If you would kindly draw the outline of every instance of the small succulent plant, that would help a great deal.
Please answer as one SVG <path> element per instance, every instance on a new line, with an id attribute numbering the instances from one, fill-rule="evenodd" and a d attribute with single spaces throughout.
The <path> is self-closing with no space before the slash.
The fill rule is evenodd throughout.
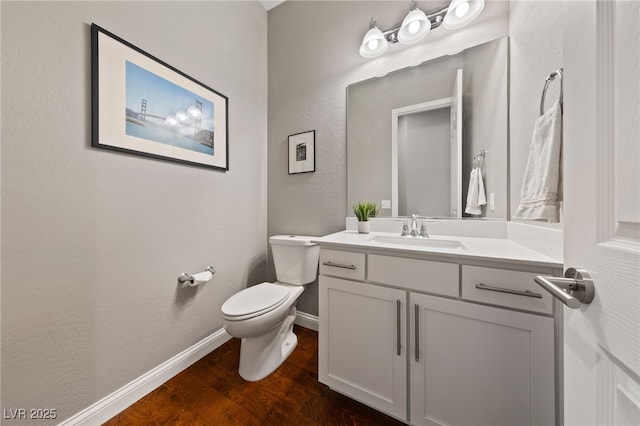
<path id="1" fill-rule="evenodd" d="M 376 204 L 371 202 L 359 202 L 353 206 L 353 212 L 360 222 L 368 221 L 369 217 L 373 217 L 377 216 L 380 207 Z"/>

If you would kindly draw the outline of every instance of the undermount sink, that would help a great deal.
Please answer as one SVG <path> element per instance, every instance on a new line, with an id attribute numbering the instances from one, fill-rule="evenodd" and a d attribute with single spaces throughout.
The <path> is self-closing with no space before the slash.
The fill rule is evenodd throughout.
<path id="1" fill-rule="evenodd" d="M 407 236 L 387 236 L 377 235 L 372 238 L 372 241 L 387 244 L 397 244 L 407 246 L 417 246 L 437 248 L 458 249 L 464 249 L 466 248 L 461 241 L 452 239 L 443 239 Z"/>

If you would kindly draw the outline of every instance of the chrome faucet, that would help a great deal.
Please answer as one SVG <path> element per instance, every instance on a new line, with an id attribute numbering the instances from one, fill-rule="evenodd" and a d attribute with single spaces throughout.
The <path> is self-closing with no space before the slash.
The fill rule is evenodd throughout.
<path id="1" fill-rule="evenodd" d="M 429 234 L 428 234 L 426 225 L 424 221 L 421 223 L 420 233 L 419 235 L 424 238 L 430 238 Z"/>
<path id="2" fill-rule="evenodd" d="M 402 237 L 406 236 L 417 237 L 419 236 L 425 238 L 430 238 L 429 234 L 428 234 L 426 225 L 423 219 L 421 222 L 420 230 L 418 232 L 418 219 L 421 219 L 418 214 L 413 214 L 411 218 L 411 224 L 410 231 L 406 218 L 404 221 L 401 233 Z"/>
<path id="3" fill-rule="evenodd" d="M 418 222 L 417 220 L 418 218 L 416 214 L 413 214 L 412 217 L 411 224 L 411 228 L 410 235 L 413 237 L 415 237 L 419 235 L 418 230 Z"/>
<path id="4" fill-rule="evenodd" d="M 407 225 L 405 221 L 402 231 L 401 236 L 409 235 L 412 237 L 417 237 L 419 236 L 423 238 L 430 238 L 424 220 L 421 221 L 420 229 L 418 232 L 418 219 L 422 219 L 416 214 L 413 214 L 411 220 L 411 225 L 410 232 Z"/>
<path id="5" fill-rule="evenodd" d="M 409 229 L 408 231 L 408 226 L 406 220 L 405 220 L 403 224 L 402 230 L 401 232 L 401 236 L 405 236 L 408 235 Z"/>

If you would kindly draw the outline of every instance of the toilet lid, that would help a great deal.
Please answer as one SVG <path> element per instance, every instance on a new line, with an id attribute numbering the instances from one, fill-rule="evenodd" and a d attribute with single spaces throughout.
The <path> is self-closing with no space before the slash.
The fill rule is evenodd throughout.
<path id="1" fill-rule="evenodd" d="M 221 309 L 224 316 L 236 319 L 241 319 L 253 317 L 272 310 L 281 305 L 287 298 L 289 291 L 286 287 L 270 283 L 262 283 L 243 290 L 230 297 L 222 306 Z"/>

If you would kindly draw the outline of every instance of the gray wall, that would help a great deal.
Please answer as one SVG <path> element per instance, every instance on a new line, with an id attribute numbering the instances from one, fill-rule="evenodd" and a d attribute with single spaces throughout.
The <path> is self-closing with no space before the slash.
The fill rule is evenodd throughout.
<path id="1" fill-rule="evenodd" d="M 2 127 L 2 408 L 57 408 L 58 422 L 85 408 L 221 328 L 220 306 L 229 296 L 250 284 L 264 280 L 266 261 L 267 12 L 256 2 L 1 2 L 2 79 L 1 83 Z M 91 148 L 90 26 L 93 21 L 229 97 L 230 171 L 225 173 Z M 211 263 L 218 269 L 213 281 L 200 288 L 178 289 L 176 279 L 181 271 L 196 273 Z"/>
<path id="2" fill-rule="evenodd" d="M 288 1 L 269 11 L 269 128 L 268 145 L 269 169 L 268 234 L 291 233 L 321 235 L 345 229 L 346 193 L 346 85 L 406 67 L 500 37 L 508 35 L 508 2 L 487 2 L 484 13 L 471 25 L 460 31 L 436 30 L 423 42 L 410 46 L 392 45 L 385 55 L 371 60 L 360 57 L 357 52 L 371 17 L 375 15 L 380 28 L 387 28 L 401 22 L 407 11 L 407 3 L 395 1 Z M 288 176 L 287 171 L 287 136 L 298 132 L 316 129 L 316 173 Z M 300 311 L 317 314 L 317 286 L 311 284 L 305 290 L 298 304 Z M 446 2 L 423 2 L 419 4 L 428 12 L 443 6 Z"/>

